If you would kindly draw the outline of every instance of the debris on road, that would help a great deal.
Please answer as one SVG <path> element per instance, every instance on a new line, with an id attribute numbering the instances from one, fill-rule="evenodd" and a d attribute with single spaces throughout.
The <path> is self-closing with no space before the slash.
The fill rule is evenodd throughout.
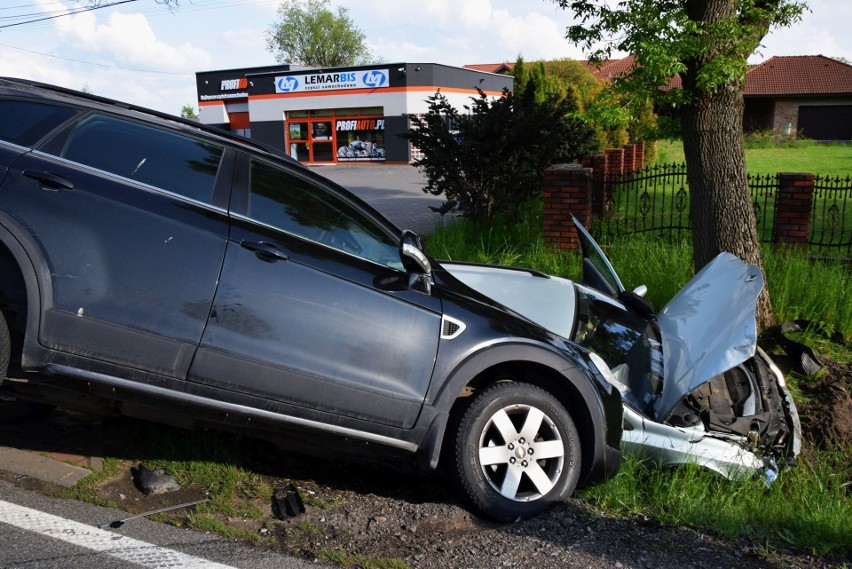
<path id="1" fill-rule="evenodd" d="M 103 528 L 107 527 L 114 528 L 119 528 L 126 522 L 131 520 L 165 512 L 192 506 L 207 502 L 209 501 L 209 498 L 202 499 L 183 503 L 165 507 L 137 514 L 107 523 L 103 524 L 99 524 L 98 528 Z"/>
<path id="2" fill-rule="evenodd" d="M 131 472 L 133 476 L 134 482 L 138 489 L 145 494 L 150 494 L 157 495 L 176 491 L 181 488 L 175 477 L 169 475 L 162 469 L 151 470 L 141 464 L 136 468 L 131 468 Z"/>

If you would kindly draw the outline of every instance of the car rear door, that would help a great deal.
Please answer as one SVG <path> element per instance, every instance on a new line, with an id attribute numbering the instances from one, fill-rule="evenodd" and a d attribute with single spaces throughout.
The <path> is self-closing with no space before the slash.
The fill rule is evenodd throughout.
<path id="1" fill-rule="evenodd" d="M 0 200 L 0 206 L 41 250 L 45 275 L 39 341 L 43 346 L 75 356 L 74 365 L 95 367 L 93 360 L 184 379 L 206 322 L 224 255 L 228 229 L 226 208 L 215 203 L 226 204 L 230 180 L 216 175 L 227 169 L 228 155 L 224 148 L 178 133 L 109 114 L 91 113 L 35 150 L 18 158 L 8 170 Z"/>
<path id="2" fill-rule="evenodd" d="M 277 162 L 245 157 L 238 167 L 246 186 L 234 191 L 231 210 L 232 226 L 219 287 L 202 342 L 190 372 L 190 381 L 288 404 L 293 414 L 337 423 L 337 415 L 400 427 L 411 427 L 420 411 L 433 371 L 440 332 L 440 299 L 429 292 L 410 290 L 400 261 L 397 235 L 380 219 L 355 200 L 305 172 Z"/>

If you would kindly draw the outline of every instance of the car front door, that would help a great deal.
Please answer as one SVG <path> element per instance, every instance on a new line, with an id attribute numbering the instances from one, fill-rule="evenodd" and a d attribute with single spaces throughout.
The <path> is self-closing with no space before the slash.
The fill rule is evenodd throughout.
<path id="1" fill-rule="evenodd" d="M 409 289 L 398 251 L 398 236 L 381 220 L 356 201 L 309 174 L 269 161 L 247 157 L 238 169 L 245 172 L 246 187 L 233 193 L 231 231 L 219 286 L 201 344 L 190 373 L 190 381 L 284 403 L 294 414 L 326 421 L 333 414 L 400 427 L 411 427 L 420 411 L 434 366 L 440 331 L 440 299 L 429 292 Z"/>

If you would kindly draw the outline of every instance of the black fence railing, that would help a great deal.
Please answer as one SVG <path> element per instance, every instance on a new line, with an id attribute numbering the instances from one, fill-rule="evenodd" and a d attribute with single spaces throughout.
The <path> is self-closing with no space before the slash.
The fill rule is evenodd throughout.
<path id="1" fill-rule="evenodd" d="M 649 233 L 662 238 L 680 237 L 692 230 L 689 215 L 689 192 L 685 164 L 667 164 L 647 168 L 633 173 L 597 181 L 591 191 L 602 198 L 593 198 L 592 224 L 591 229 L 594 236 L 604 241 L 612 238 L 641 233 Z M 814 179 L 808 238 L 807 242 L 812 253 L 835 257 L 852 257 L 852 177 L 818 177 Z M 777 212 L 780 175 L 749 175 L 748 181 L 761 242 L 770 243 L 777 238 L 774 231 Z"/>
<path id="2" fill-rule="evenodd" d="M 592 223 L 592 233 L 597 238 L 615 237 L 638 233 L 652 232 L 670 237 L 690 229 L 689 212 L 689 196 L 685 164 L 665 164 L 646 168 L 630 174 L 616 175 L 607 180 L 597 180 L 591 192 L 603 194 L 603 200 L 593 200 Z"/>
<path id="3" fill-rule="evenodd" d="M 757 229 L 761 242 L 766 243 L 772 242 L 774 233 L 774 225 L 776 217 L 776 199 L 778 188 L 778 175 L 766 175 L 748 175 L 748 183 L 757 224 Z"/>
<path id="4" fill-rule="evenodd" d="M 814 183 L 811 223 L 808 243 L 821 252 L 830 252 L 831 256 L 840 255 L 847 257 L 852 257 L 852 177 L 824 177 L 816 176 Z"/>

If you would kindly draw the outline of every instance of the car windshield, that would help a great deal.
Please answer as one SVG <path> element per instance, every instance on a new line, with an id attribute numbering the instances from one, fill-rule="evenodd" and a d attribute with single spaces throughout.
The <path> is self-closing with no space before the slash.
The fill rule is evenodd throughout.
<path id="1" fill-rule="evenodd" d="M 600 356 L 612 370 L 624 400 L 637 410 L 651 416 L 654 404 L 662 390 L 663 376 L 662 353 L 659 332 L 656 323 L 628 310 L 612 299 L 591 289 L 577 285 L 577 323 L 573 341 Z"/>

